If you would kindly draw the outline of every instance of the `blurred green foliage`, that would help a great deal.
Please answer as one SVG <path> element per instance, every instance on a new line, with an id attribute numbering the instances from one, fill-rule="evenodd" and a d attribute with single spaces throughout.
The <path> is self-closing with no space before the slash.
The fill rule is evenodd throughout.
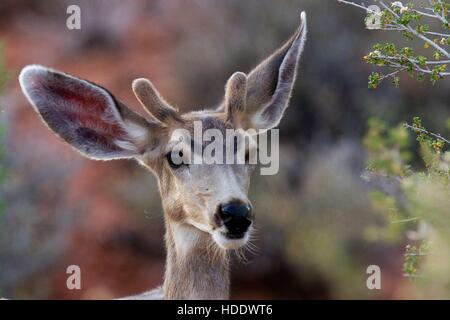
<path id="1" fill-rule="evenodd" d="M 385 204 L 386 216 L 391 216 L 391 224 L 387 226 L 390 229 L 400 223 L 404 226 L 401 235 L 410 243 L 406 245 L 404 257 L 403 272 L 405 276 L 422 280 L 414 282 L 421 287 L 417 292 L 419 297 L 430 298 L 450 298 L 450 281 L 448 274 L 450 267 L 449 251 L 450 245 L 450 154 L 444 138 L 431 132 L 422 125 L 422 120 L 418 117 L 413 117 L 413 125 L 400 125 L 394 128 L 389 128 L 381 120 L 373 119 L 369 122 L 369 129 L 364 141 L 368 151 L 368 168 L 372 174 L 385 176 L 398 182 L 400 193 L 394 194 L 378 192 L 374 193 L 374 202 Z M 412 153 L 408 151 L 408 137 L 406 126 L 416 133 L 416 139 L 420 145 L 419 154 L 423 162 L 422 166 L 414 168 L 408 163 Z"/>
<path id="2" fill-rule="evenodd" d="M 405 249 L 405 261 L 403 265 L 403 271 L 405 276 L 412 277 L 421 277 L 418 273 L 418 269 L 420 268 L 420 264 L 423 259 L 428 253 L 429 244 L 425 241 L 417 246 L 408 244 Z"/>
<path id="3" fill-rule="evenodd" d="M 394 128 L 388 128 L 387 124 L 377 118 L 371 118 L 368 122 L 368 132 L 364 138 L 363 142 L 367 149 L 369 154 L 368 163 L 368 169 L 382 173 L 385 175 L 393 175 L 404 176 L 408 170 L 407 161 L 411 159 L 411 153 L 409 149 L 410 145 L 407 129 L 401 124 Z"/>

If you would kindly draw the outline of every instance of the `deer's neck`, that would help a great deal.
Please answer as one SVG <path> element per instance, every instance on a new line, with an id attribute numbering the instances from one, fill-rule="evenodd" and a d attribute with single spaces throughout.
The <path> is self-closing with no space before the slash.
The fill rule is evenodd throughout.
<path id="1" fill-rule="evenodd" d="M 166 299 L 228 299 L 229 293 L 229 258 L 227 253 L 219 249 L 208 234 L 188 225 L 180 223 L 166 222 L 166 231 L 167 257 L 165 275 L 163 287 L 164 291 L 164 295 Z"/>

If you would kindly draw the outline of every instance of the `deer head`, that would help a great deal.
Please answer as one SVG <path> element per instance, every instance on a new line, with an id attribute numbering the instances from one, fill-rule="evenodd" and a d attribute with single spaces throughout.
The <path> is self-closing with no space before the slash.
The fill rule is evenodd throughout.
<path id="1" fill-rule="evenodd" d="M 132 89 L 146 112 L 145 116 L 135 113 L 104 88 L 88 81 L 41 66 L 31 65 L 24 68 L 19 77 L 20 84 L 24 93 L 45 124 L 58 136 L 88 158 L 98 160 L 108 160 L 134 158 L 155 174 L 158 180 L 167 224 L 173 228 L 182 227 L 194 234 L 207 234 L 221 249 L 233 249 L 243 246 L 248 240 L 254 218 L 249 200 L 247 196 L 252 164 L 194 164 L 174 161 L 174 145 L 179 142 L 179 136 L 173 133 L 180 131 L 193 133 L 196 122 L 201 123 L 203 130 L 212 129 L 225 134 L 226 129 L 232 128 L 268 130 L 278 125 L 287 107 L 296 75 L 297 66 L 306 36 L 306 16 L 302 13 L 300 26 L 288 41 L 247 75 L 240 72 L 234 73 L 227 82 L 223 102 L 219 108 L 181 114 L 164 100 L 149 80 L 139 78 L 133 82 Z M 193 150 L 190 144 L 179 156 L 184 157 Z"/>

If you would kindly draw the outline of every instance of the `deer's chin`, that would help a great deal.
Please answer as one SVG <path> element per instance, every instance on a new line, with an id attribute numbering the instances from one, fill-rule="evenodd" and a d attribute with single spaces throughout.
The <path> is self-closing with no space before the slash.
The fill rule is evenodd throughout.
<path id="1" fill-rule="evenodd" d="M 212 235 L 213 240 L 217 243 L 219 247 L 223 249 L 228 250 L 238 249 L 242 247 L 248 242 L 250 235 L 250 230 L 246 232 L 242 238 L 231 238 L 222 232 L 218 231 L 213 232 Z"/>

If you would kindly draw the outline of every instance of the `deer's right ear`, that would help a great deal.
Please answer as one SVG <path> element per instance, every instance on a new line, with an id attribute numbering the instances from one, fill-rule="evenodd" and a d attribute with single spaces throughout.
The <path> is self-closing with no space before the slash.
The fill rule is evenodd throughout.
<path id="1" fill-rule="evenodd" d="M 139 157 L 155 140 L 157 125 L 148 121 L 117 100 L 106 89 L 87 81 L 42 66 L 32 65 L 24 68 L 19 77 L 21 88 L 35 110 L 52 131 L 87 157 L 99 160 L 107 160 L 125 158 Z"/>
<path id="2" fill-rule="evenodd" d="M 234 95 L 240 95 L 241 99 L 233 99 L 236 101 L 241 101 L 245 93 L 245 109 L 241 115 L 243 127 L 264 130 L 270 129 L 278 125 L 288 105 L 296 77 L 298 62 L 303 49 L 307 30 L 306 15 L 303 11 L 300 16 L 300 26 L 287 42 L 262 62 L 252 71 L 248 75 L 245 81 L 232 81 L 235 75 L 228 81 L 237 84 L 237 88 L 231 91 Z M 227 104 L 227 96 L 224 103 Z"/>

